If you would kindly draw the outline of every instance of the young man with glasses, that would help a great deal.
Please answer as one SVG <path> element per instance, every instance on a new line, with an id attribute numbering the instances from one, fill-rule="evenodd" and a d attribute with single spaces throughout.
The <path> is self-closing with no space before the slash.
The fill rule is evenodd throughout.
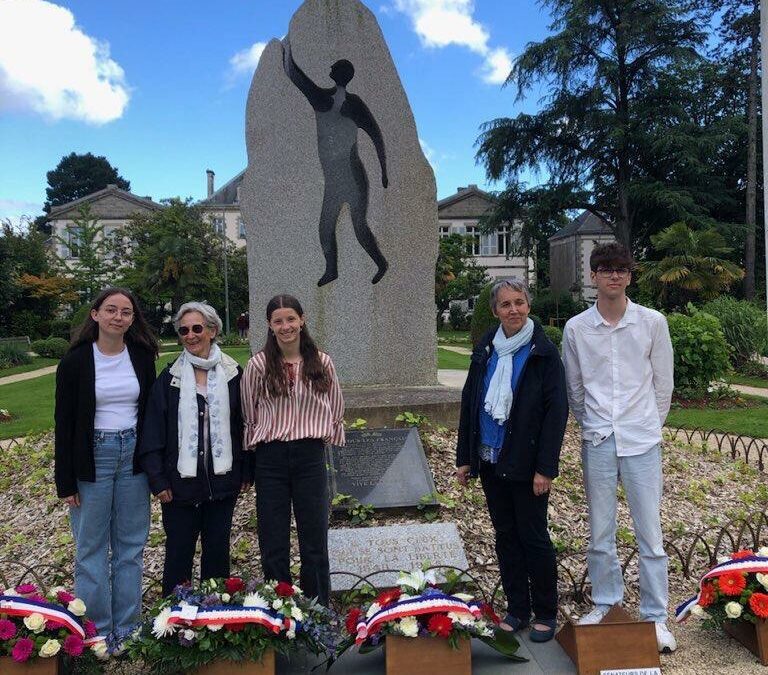
<path id="1" fill-rule="evenodd" d="M 580 624 L 598 624 L 613 604 L 622 603 L 624 586 L 616 548 L 617 485 L 620 477 L 634 525 L 639 549 L 640 613 L 643 619 L 655 622 L 659 651 L 668 653 L 676 650 L 676 640 L 666 626 L 668 595 L 668 570 L 661 529 L 662 466 L 661 457 L 662 426 L 669 411 L 673 386 L 673 352 L 666 319 L 658 312 L 632 302 L 624 293 L 631 280 L 633 258 L 625 246 L 615 242 L 595 247 L 590 257 L 591 278 L 597 289 L 597 301 L 592 307 L 569 320 L 565 326 L 563 348 L 569 403 L 583 434 L 582 457 L 591 533 L 587 559 L 595 609 L 581 619 Z"/>

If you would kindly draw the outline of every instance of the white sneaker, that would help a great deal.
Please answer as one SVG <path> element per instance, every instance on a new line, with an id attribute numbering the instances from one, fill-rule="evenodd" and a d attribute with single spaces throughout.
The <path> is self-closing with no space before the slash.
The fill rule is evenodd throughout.
<path id="1" fill-rule="evenodd" d="M 609 611 L 611 606 L 596 606 L 593 610 L 578 620 L 578 625 L 591 625 L 600 623 Z"/>
<path id="2" fill-rule="evenodd" d="M 659 653 L 673 653 L 677 648 L 677 644 L 674 636 L 669 630 L 664 622 L 656 622 L 655 626 L 658 648 Z"/>

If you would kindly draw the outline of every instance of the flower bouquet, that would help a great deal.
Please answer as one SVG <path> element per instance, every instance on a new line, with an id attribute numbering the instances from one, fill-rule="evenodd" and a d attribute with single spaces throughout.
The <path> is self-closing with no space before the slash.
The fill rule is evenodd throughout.
<path id="1" fill-rule="evenodd" d="M 287 653 L 295 649 L 303 648 L 319 656 L 333 655 L 336 645 L 335 616 L 332 611 L 305 596 L 298 587 L 286 582 L 259 582 L 238 577 L 204 580 L 198 589 L 188 585 L 179 585 L 172 595 L 159 601 L 152 609 L 149 617 L 126 643 L 126 650 L 131 659 L 142 659 L 148 672 L 155 674 L 226 671 L 234 662 L 247 663 L 251 669 L 241 669 L 236 672 L 274 673 L 274 652 Z"/>
<path id="2" fill-rule="evenodd" d="M 676 611 L 676 621 L 682 622 L 692 615 L 702 618 L 704 627 L 722 627 L 724 631 L 741 642 L 760 658 L 763 665 L 768 665 L 768 580 L 768 547 L 762 547 L 758 551 L 742 550 L 720 559 L 718 563 L 700 579 L 698 594 L 679 606 Z"/>
<path id="3" fill-rule="evenodd" d="M 519 645 L 512 633 L 499 628 L 499 618 L 488 603 L 478 602 L 470 595 L 453 591 L 454 583 L 447 584 L 443 591 L 437 586 L 434 572 L 418 570 L 410 573 L 401 573 L 397 580 L 397 587 L 382 591 L 368 606 L 350 608 L 345 621 L 347 636 L 339 647 L 338 656 L 355 643 L 363 654 L 386 644 L 387 674 L 418 672 L 422 675 L 437 673 L 441 675 L 471 672 L 470 638 L 478 638 L 515 662 L 527 660 L 516 655 Z"/>
<path id="4" fill-rule="evenodd" d="M 71 664 L 77 662 L 78 672 L 100 672 L 99 660 L 106 655 L 106 647 L 103 640 L 97 636 L 96 625 L 85 616 L 86 607 L 83 601 L 62 587 L 56 587 L 45 593 L 34 584 L 25 583 L 0 592 L 0 672 L 10 675 L 16 672 L 27 672 L 32 663 L 43 664 L 35 672 L 56 674 L 60 659 Z"/>

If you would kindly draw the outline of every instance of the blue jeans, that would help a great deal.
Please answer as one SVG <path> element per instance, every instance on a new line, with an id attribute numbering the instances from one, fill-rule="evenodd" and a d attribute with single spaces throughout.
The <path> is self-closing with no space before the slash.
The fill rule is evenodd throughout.
<path id="1" fill-rule="evenodd" d="M 617 457 L 615 438 L 611 436 L 595 447 L 590 441 L 582 444 L 582 458 L 591 532 L 587 558 L 589 575 L 592 585 L 592 598 L 596 606 L 607 607 L 622 601 L 624 590 L 622 571 L 617 557 L 616 538 L 617 484 L 620 477 L 625 491 L 639 549 L 640 614 L 642 618 L 658 622 L 666 621 L 668 598 L 668 579 L 667 556 L 664 550 L 660 518 L 662 483 L 661 447 L 657 445 L 641 455 Z"/>
<path id="2" fill-rule="evenodd" d="M 80 506 L 70 508 L 71 524 L 76 546 L 75 573 L 75 594 L 86 602 L 87 616 L 94 621 L 101 636 L 113 632 L 120 637 L 141 619 L 143 551 L 148 535 L 150 520 L 149 490 L 146 474 L 133 475 L 133 459 L 137 435 L 133 428 L 120 431 L 96 430 L 94 437 L 95 482 L 77 481 Z"/>

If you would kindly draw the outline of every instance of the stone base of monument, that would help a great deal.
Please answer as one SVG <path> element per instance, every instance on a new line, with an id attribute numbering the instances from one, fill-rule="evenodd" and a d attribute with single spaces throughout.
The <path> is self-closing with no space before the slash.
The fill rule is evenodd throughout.
<path id="1" fill-rule="evenodd" d="M 59 658 L 36 658 L 33 660 L 21 663 L 17 662 L 10 656 L 4 656 L 0 658 L 0 672 L 4 675 L 57 675 L 64 672 Z"/>
<path id="2" fill-rule="evenodd" d="M 195 670 L 193 675 L 275 675 L 275 654 L 272 649 L 268 649 L 264 654 L 261 662 L 246 661 L 236 662 L 224 659 L 212 662 Z"/>
<path id="3" fill-rule="evenodd" d="M 416 673 L 420 675 L 472 675 L 471 656 L 471 644 L 468 638 L 458 639 L 458 649 L 452 648 L 446 639 L 438 637 L 427 637 L 411 638 L 392 635 L 387 635 L 385 643 L 385 655 L 386 675 L 412 675 Z"/>
<path id="4" fill-rule="evenodd" d="M 763 666 L 768 666 L 768 622 L 764 619 L 756 619 L 756 623 L 752 623 L 744 620 L 724 621 L 722 625 L 724 632 L 731 636 L 756 655 Z"/>
<path id="5" fill-rule="evenodd" d="M 380 427 L 393 427 L 397 425 L 395 418 L 404 411 L 425 415 L 432 424 L 454 428 L 458 427 L 461 396 L 461 390 L 441 386 L 417 387 L 364 386 L 359 387 L 345 386 L 343 390 L 346 411 L 345 418 L 351 421 L 361 417 L 366 420 L 369 428 Z"/>
<path id="6" fill-rule="evenodd" d="M 654 624 L 650 622 L 636 622 L 620 605 L 614 605 L 600 624 L 586 625 L 578 625 L 571 622 L 566 623 L 556 636 L 557 640 L 576 666 L 578 675 L 600 675 L 601 671 L 610 670 L 650 668 L 660 668 L 660 662 Z"/>

